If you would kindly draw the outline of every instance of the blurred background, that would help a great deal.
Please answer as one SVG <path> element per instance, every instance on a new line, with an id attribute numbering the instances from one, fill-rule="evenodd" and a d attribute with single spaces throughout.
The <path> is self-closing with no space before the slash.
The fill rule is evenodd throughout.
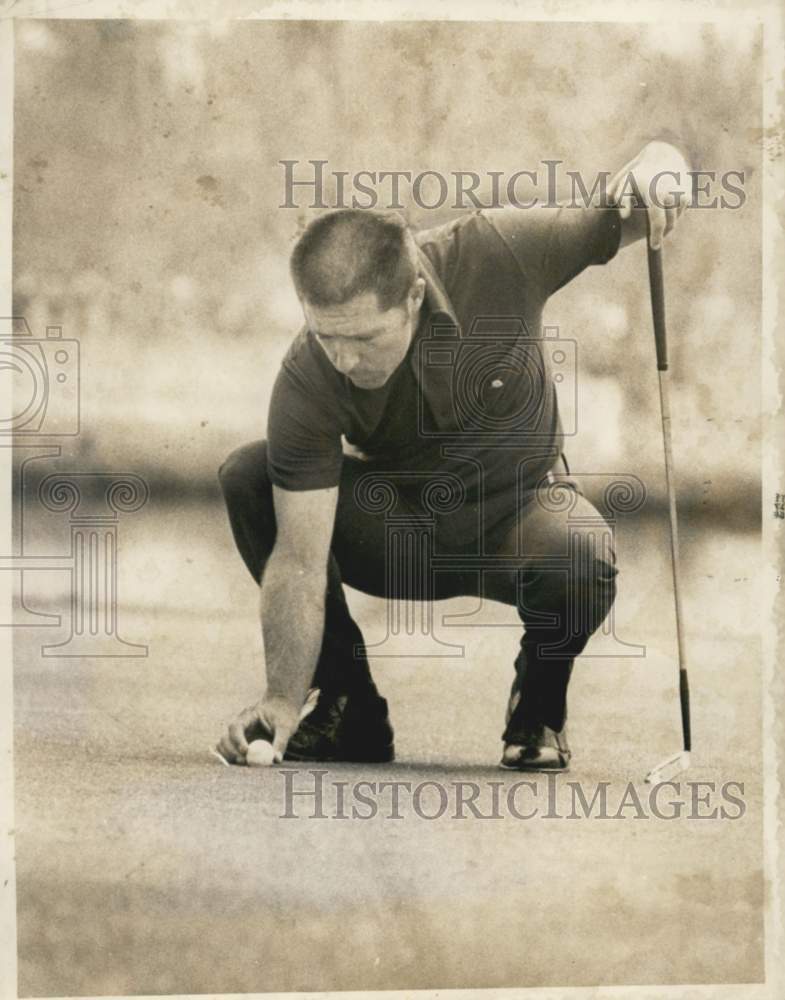
<path id="1" fill-rule="evenodd" d="M 680 137 L 702 170 L 744 170 L 746 202 L 738 211 L 688 211 L 664 253 L 671 342 L 675 447 L 682 505 L 748 526 L 759 517 L 759 120 L 758 33 L 710 25 L 516 24 L 470 23 L 21 21 L 16 27 L 14 310 L 39 338 L 52 323 L 81 347 L 81 433 L 62 452 L 80 467 L 131 470 L 147 477 L 157 498 L 216 494 L 215 471 L 231 447 L 264 434 L 268 399 L 278 363 L 301 321 L 286 269 L 290 247 L 314 211 L 284 208 L 284 160 L 323 159 L 330 170 L 503 171 L 538 168 L 549 157 L 592 180 L 599 170 L 615 171 L 647 141 L 666 131 Z M 585 273 L 551 301 L 545 320 L 578 342 L 578 433 L 566 452 L 576 470 L 639 474 L 655 501 L 663 496 L 662 452 L 645 255 L 640 245 Z M 413 225 L 428 228 L 459 214 L 455 209 L 425 210 L 411 202 L 405 210 Z"/>

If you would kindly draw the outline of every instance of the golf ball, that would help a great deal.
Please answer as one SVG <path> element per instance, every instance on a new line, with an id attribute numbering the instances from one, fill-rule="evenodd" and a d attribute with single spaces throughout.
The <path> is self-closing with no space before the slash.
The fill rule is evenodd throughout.
<path id="1" fill-rule="evenodd" d="M 274 760 L 274 751 L 271 743 L 265 740 L 260 739 L 252 741 L 249 745 L 246 757 L 247 765 L 253 767 L 264 767 L 272 765 Z"/>

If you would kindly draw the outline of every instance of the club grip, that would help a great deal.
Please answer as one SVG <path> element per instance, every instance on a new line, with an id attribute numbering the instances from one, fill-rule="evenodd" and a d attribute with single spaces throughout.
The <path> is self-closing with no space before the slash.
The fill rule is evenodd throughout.
<path id="1" fill-rule="evenodd" d="M 658 371 L 668 371 L 667 343 L 662 262 L 662 251 L 652 249 L 647 240 L 648 266 L 657 362 Z"/>
<path id="2" fill-rule="evenodd" d="M 684 749 L 687 753 L 691 751 L 691 732 L 690 709 L 690 698 L 688 676 L 686 669 L 680 669 L 679 678 L 680 700 Z"/>

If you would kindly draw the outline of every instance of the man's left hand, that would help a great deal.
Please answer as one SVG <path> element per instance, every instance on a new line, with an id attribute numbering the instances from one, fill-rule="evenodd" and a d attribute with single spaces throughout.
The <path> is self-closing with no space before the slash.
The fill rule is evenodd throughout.
<path id="1" fill-rule="evenodd" d="M 646 213 L 648 217 L 649 242 L 652 249 L 660 249 L 664 237 L 674 228 L 688 201 L 690 188 L 690 167 L 684 156 L 677 148 L 666 142 L 656 141 L 646 145 L 637 156 L 618 171 L 610 182 L 608 189 L 609 200 L 618 207 L 622 222 L 622 246 L 644 237 L 646 230 Z"/>

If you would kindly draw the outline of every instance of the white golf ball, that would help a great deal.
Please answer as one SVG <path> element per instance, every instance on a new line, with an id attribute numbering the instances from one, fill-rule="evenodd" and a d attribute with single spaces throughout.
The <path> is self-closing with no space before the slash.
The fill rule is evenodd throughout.
<path id="1" fill-rule="evenodd" d="M 265 740 L 260 739 L 252 741 L 249 745 L 246 757 L 247 765 L 253 767 L 264 767 L 271 766 L 274 761 L 274 751 L 271 743 Z"/>

